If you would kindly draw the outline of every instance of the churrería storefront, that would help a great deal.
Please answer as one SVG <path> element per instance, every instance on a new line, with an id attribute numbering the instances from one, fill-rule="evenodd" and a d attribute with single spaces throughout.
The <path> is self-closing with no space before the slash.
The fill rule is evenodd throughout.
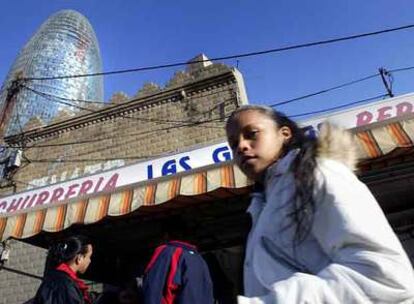
<path id="1" fill-rule="evenodd" d="M 225 141 L 184 152 L 130 165 L 4 197 L 0 201 L 0 236 L 2 241 L 12 238 L 45 248 L 53 240 L 71 234 L 84 234 L 93 239 L 96 249 L 93 262 L 86 276 L 91 280 L 115 284 L 128 277 L 138 276 L 142 271 L 152 251 L 159 243 L 165 232 L 163 223 L 178 216 L 188 224 L 186 231 L 196 243 L 212 268 L 213 280 L 225 279 L 232 294 L 240 292 L 241 268 L 244 241 L 249 227 L 249 219 L 245 212 L 248 205 L 251 182 L 232 164 L 230 151 Z M 412 261 L 414 257 L 414 210 L 412 206 L 414 179 L 414 94 L 409 94 L 301 122 L 308 132 L 317 132 L 318 123 L 327 120 L 347 128 L 355 134 L 360 159 L 358 176 L 373 192 L 402 242 Z"/>

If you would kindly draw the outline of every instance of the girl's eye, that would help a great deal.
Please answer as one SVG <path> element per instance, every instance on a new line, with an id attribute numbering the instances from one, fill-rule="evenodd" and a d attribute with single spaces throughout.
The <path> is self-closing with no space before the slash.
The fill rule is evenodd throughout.
<path id="1" fill-rule="evenodd" d="M 258 132 L 257 130 L 253 130 L 248 132 L 247 131 L 246 138 L 251 139 L 256 139 Z"/>

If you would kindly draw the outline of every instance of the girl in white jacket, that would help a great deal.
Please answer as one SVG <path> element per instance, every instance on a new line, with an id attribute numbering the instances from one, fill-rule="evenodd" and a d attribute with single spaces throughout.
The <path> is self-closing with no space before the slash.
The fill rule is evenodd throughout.
<path id="1" fill-rule="evenodd" d="M 414 303 L 414 276 L 412 267 L 397 237 L 393 232 L 377 202 L 368 189 L 352 172 L 355 157 L 354 148 L 350 135 L 329 125 L 322 128 L 318 139 L 306 137 L 298 125 L 282 114 L 266 106 L 247 105 L 236 110 L 229 119 L 226 126 L 228 139 L 235 161 L 240 168 L 256 185 L 248 211 L 252 218 L 252 227 L 248 237 L 244 267 L 244 283 L 245 295 L 238 298 L 239 304 L 268 303 Z"/>

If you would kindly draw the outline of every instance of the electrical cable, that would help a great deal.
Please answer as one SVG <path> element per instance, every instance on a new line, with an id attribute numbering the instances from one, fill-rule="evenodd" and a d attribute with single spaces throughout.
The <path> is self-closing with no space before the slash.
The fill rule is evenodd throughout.
<path id="1" fill-rule="evenodd" d="M 310 94 L 304 95 L 304 96 L 282 102 L 285 103 L 292 102 L 298 100 L 307 98 L 311 96 L 317 95 L 336 89 L 370 79 L 375 77 L 379 75 L 379 73 L 371 75 L 355 80 L 342 84 L 323 90 Z M 342 105 L 321 110 L 298 114 L 291 115 L 288 117 L 297 117 L 315 114 L 321 113 L 343 108 L 349 106 L 376 99 L 385 97 L 388 95 L 381 95 L 377 96 Z M 130 134 L 131 136 L 140 135 L 147 135 L 151 133 L 171 129 L 175 127 L 187 127 L 196 126 L 200 125 L 204 123 L 213 122 L 214 120 L 198 122 L 187 122 L 191 124 L 188 124 L 159 129 L 155 130 L 151 130 L 146 132 Z M 106 138 L 90 140 L 65 143 L 53 145 L 43 145 L 38 147 L 54 146 L 89 143 L 108 139 L 112 139 L 114 137 L 106 137 Z M 409 70 L 414 69 L 414 66 L 410 66 L 412 67 L 401 68 L 390 70 L 390 72 L 400 72 Z M 272 108 L 273 107 L 282 103 L 271 104 Z M 125 158 L 114 158 L 112 159 L 106 159 L 108 160 L 121 159 Z M 97 151 L 92 151 L 85 154 L 91 154 Z M 79 160 L 82 161 L 94 161 L 90 159 L 88 160 Z M 141 158 L 137 156 L 138 157 L 133 157 L 134 159 Z"/>
<path id="2" fill-rule="evenodd" d="M 44 98 L 53 102 L 69 106 L 77 109 L 86 111 L 92 113 L 97 113 L 99 110 L 90 109 L 63 101 L 56 100 L 52 98 L 63 99 L 67 99 L 61 97 L 55 96 L 47 93 L 41 92 L 27 86 L 22 85 L 22 87 Z M 141 121 L 161 123 L 168 124 L 177 124 L 186 123 L 190 121 L 167 120 L 153 119 L 138 117 L 133 117 L 123 114 L 117 114 L 121 117 Z M 197 113 L 197 115 L 208 113 L 213 111 L 223 103 L 219 103 L 210 109 L 201 113 Z M 217 91 L 211 94 L 212 95 L 226 91 L 225 89 L 221 91 Z M 138 100 L 139 98 L 131 100 L 127 102 L 132 102 Z M 101 105 L 105 105 L 102 102 Z"/>
<path id="3" fill-rule="evenodd" d="M 278 106 L 286 104 L 315 96 L 322 94 L 341 88 L 355 84 L 361 82 L 380 76 L 380 73 L 377 73 L 348 82 L 332 87 L 325 89 L 312 93 L 301 96 L 287 100 L 271 104 L 270 107 Z M 390 73 L 395 73 L 402 72 L 414 69 L 414 66 L 410 66 L 408 67 L 389 70 Z"/>
<path id="4" fill-rule="evenodd" d="M 149 130 L 145 132 L 143 132 L 132 134 L 127 134 L 122 138 L 139 135 L 142 137 L 138 138 L 134 138 L 135 140 L 139 140 L 142 138 L 147 138 L 148 135 L 152 133 L 158 133 L 162 131 L 169 130 L 172 128 L 170 127 L 166 127 L 168 128 L 164 128 L 155 130 Z M 83 153 L 76 153 L 76 157 L 88 155 L 102 151 L 102 149 L 107 149 L 105 150 L 119 146 L 119 143 L 113 143 L 113 144 L 102 146 L 96 149 L 88 151 L 86 151 Z M 187 125 L 177 126 L 175 128 L 189 127 L 193 127 L 196 126 L 192 123 Z M 133 156 L 132 159 L 148 158 L 150 156 Z M 202 122 L 196 122 L 197 125 L 201 125 L 207 122 L 203 121 L 200 121 Z M 118 158 L 112 159 L 106 159 L 109 160 L 122 159 L 122 157 Z M 223 126 L 219 128 L 223 131 L 224 126 Z M 218 119 L 213 119 L 216 120 L 221 120 L 221 118 L 216 118 Z M 73 156 L 75 155 L 67 155 L 67 157 Z M 164 154 L 162 154 L 158 156 L 162 156 Z M 212 119 L 211 121 L 207 121 L 209 122 L 213 121 Z"/>
<path id="5" fill-rule="evenodd" d="M 194 122 L 190 122 L 184 125 L 166 127 L 153 130 L 143 131 L 145 132 L 132 133 L 128 133 L 124 135 L 126 137 L 142 135 L 147 135 L 151 133 L 156 132 L 170 130 L 176 128 L 184 127 L 201 126 L 205 123 L 217 122 L 221 122 L 222 118 L 218 118 L 214 119 L 210 119 L 203 121 Z M 113 136 L 106 136 L 108 137 L 104 137 L 96 139 L 87 140 L 61 143 L 57 144 L 41 145 L 31 146 L 27 148 L 40 148 L 47 147 L 66 146 L 76 144 L 86 144 L 107 140 L 112 139 L 115 137 Z M 17 148 L 21 146 L 14 145 L 10 145 L 11 148 Z M 224 119 L 228 118 L 228 116 L 227 115 Z M 222 128 L 220 127 L 216 127 L 220 129 Z"/>
<path id="6" fill-rule="evenodd" d="M 355 84 L 361 82 L 380 76 L 379 72 L 371 75 L 367 76 L 341 84 L 325 89 L 317 91 L 316 92 L 304 95 L 291 99 L 271 104 L 269 106 L 273 107 L 282 105 L 301 100 L 322 94 L 341 88 Z M 24 87 L 32 91 L 35 93 L 59 99 L 82 102 L 90 102 L 102 104 L 102 102 L 89 101 L 85 100 L 75 99 L 70 99 L 50 94 L 38 91 L 32 88 L 25 86 Z M 410 66 L 410 67 L 394 69 L 389 71 L 395 73 L 414 69 L 414 66 Z M 166 120 L 164 121 L 156 120 L 156 122 L 166 122 L 171 123 L 175 122 L 180 123 L 185 123 L 185 121 L 170 121 Z M 154 120 L 142 118 L 137 118 L 143 120 L 154 121 Z M 223 91 L 217 91 L 212 93 L 213 94 L 219 93 Z M 135 101 L 138 99 L 133 99 L 129 101 Z M 127 115 L 126 118 L 130 118 Z"/>
<path id="7" fill-rule="evenodd" d="M 272 107 L 282 105 L 308 98 L 322 94 L 341 88 L 355 84 L 361 82 L 380 76 L 379 72 L 371 75 L 367 76 L 341 84 L 325 89 L 304 95 L 294 98 L 275 103 L 268 105 Z M 103 104 L 102 102 L 85 100 L 77 99 L 71 99 L 58 96 L 50 94 L 44 92 L 36 91 L 40 94 L 48 95 L 48 96 L 69 101 L 73 101 L 89 103 Z M 395 73 L 402 72 L 414 69 L 414 66 L 409 66 L 409 67 L 393 69 L 389 70 L 390 73 Z M 209 95 L 213 95 L 222 91 L 211 92 Z M 131 99 L 133 100 L 128 100 L 128 102 L 136 101 L 138 99 Z M 208 96 L 207 94 L 202 97 Z M 30 89 L 34 90 L 33 88 Z"/>
<path id="8" fill-rule="evenodd" d="M 30 159 L 30 162 L 34 163 L 39 162 L 56 162 L 60 163 L 65 162 L 80 162 L 91 161 L 89 162 L 98 161 L 95 159 L 83 159 L 77 160 L 79 159 L 52 160 L 34 159 Z M 156 132 L 165 131 L 171 129 L 171 126 L 166 128 L 135 133 L 129 133 L 124 135 L 123 138 L 128 137 L 140 135 L 145 135 L 145 138 L 149 134 Z M 110 146 L 104 147 L 100 147 L 97 149 L 91 151 L 87 151 L 81 154 L 77 153 L 76 154 L 77 157 L 87 155 L 101 151 L 104 149 L 110 149 L 108 148 L 119 146 L 119 143 L 115 143 Z M 122 159 L 140 159 L 145 158 L 146 160 L 149 156 L 133 156 L 131 157 L 125 157 L 109 158 L 99 159 L 99 161 L 106 161 Z M 214 121 L 221 120 L 221 117 L 216 119 L 213 119 L 206 121 L 197 122 L 195 123 L 201 125 L 205 123 Z M 192 127 L 193 124 L 189 125 L 178 126 L 180 127 Z M 165 155 L 165 153 L 158 155 L 161 156 Z M 69 157 L 75 155 L 68 155 Z M 227 115 L 224 119 L 228 118 Z M 114 137 L 110 137 L 111 140 Z M 223 129 L 224 126 L 220 128 Z"/>
<path id="9" fill-rule="evenodd" d="M 381 98 L 387 97 L 389 95 L 387 94 L 382 94 L 380 95 L 364 99 L 349 103 L 338 106 L 333 107 L 320 110 L 314 111 L 298 114 L 289 115 L 287 116 L 291 118 L 294 117 L 306 116 L 308 115 L 321 113 L 328 112 L 334 110 L 345 108 L 349 106 L 358 104 L 369 101 L 374 100 Z"/>
<path id="10" fill-rule="evenodd" d="M 318 91 L 317 92 L 305 95 L 292 99 L 272 104 L 269 106 L 274 107 L 283 104 L 290 103 L 295 101 L 305 99 L 317 95 L 321 94 L 340 88 L 358 83 L 379 76 L 379 72 L 371 75 L 354 80 L 326 89 Z M 86 144 L 95 142 L 103 140 L 112 139 L 112 137 L 107 138 L 88 140 L 80 141 L 57 144 L 44 145 L 32 146 L 35 147 L 46 147 L 63 146 L 75 144 Z M 389 70 L 395 73 L 414 69 L 414 65 L 409 67 L 395 69 Z M 297 114 L 295 117 L 303 116 L 312 114 L 310 111 L 309 113 Z M 323 112 L 325 110 L 321 110 L 314 114 Z M 161 131 L 164 129 L 159 129 L 156 131 Z M 16 145 L 11 146 L 16 148 Z M 53 97 L 58 97 L 57 95 Z"/>
<path id="11" fill-rule="evenodd" d="M 88 144 L 101 141 L 101 139 L 93 139 L 89 140 L 79 141 L 70 142 L 55 144 L 48 144 L 42 145 L 30 146 L 27 148 L 38 148 L 53 147 L 73 145 Z M 14 148 L 23 148 L 23 146 L 22 146 L 12 144 L 7 146 L 7 147 Z"/>
<path id="12" fill-rule="evenodd" d="M 127 156 L 125 157 L 104 158 L 84 159 L 61 159 L 63 160 L 55 159 L 57 160 L 49 159 L 31 159 L 30 161 L 33 163 L 55 163 L 78 162 L 82 162 L 107 161 L 125 159 L 135 159 L 133 160 L 142 159 L 148 159 L 148 156 Z M 387 94 L 382 94 L 377 96 L 376 96 L 341 105 L 321 110 L 304 113 L 291 115 L 287 115 L 291 118 L 309 115 L 314 114 L 327 112 L 338 109 L 344 108 L 348 106 L 358 104 L 376 99 L 383 98 L 387 96 Z M 161 130 L 151 130 L 140 134 L 146 134 L 146 135 L 150 133 L 159 131 Z M 102 146 L 100 148 L 94 151 L 86 153 L 89 154 L 97 152 L 102 150 Z M 77 153 L 77 156 L 81 156 L 85 154 L 81 154 Z M 131 134 L 127 134 L 126 136 L 131 136 Z M 160 154 L 159 156 L 161 156 L 166 154 Z M 183 127 L 188 127 L 184 125 Z"/>
<path id="13" fill-rule="evenodd" d="M 146 155 L 132 156 L 120 157 L 95 159 L 64 159 L 60 160 L 38 159 L 31 159 L 30 161 L 34 163 L 41 162 L 61 163 L 68 162 L 85 162 L 90 161 L 88 162 L 99 161 L 108 161 L 124 159 L 135 159 L 133 160 L 142 159 L 147 159 L 157 157 L 166 156 L 165 152 L 158 155 L 149 155 L 151 156 Z M 100 147 L 97 149 L 80 154 L 76 153 L 77 157 L 86 155 L 102 151 L 102 149 L 109 149 L 113 147 L 119 146 L 119 143 L 115 143 L 110 146 L 104 147 Z M 136 135 L 145 135 L 145 138 L 149 133 L 157 132 L 170 129 L 171 128 L 165 128 L 162 130 L 160 129 L 156 130 L 152 130 L 140 133 L 132 134 L 126 134 L 125 137 L 128 137 Z M 182 127 L 191 127 L 191 125 L 183 125 Z M 68 155 L 69 157 L 75 155 Z M 203 121 L 198 124 L 204 123 Z"/>
<path id="14" fill-rule="evenodd" d="M 50 97 L 67 101 L 96 104 L 101 105 L 113 105 L 113 104 L 100 101 L 96 101 L 80 99 L 76 99 L 68 98 L 48 93 L 37 90 L 31 87 L 25 86 L 27 85 L 21 85 L 27 88 L 35 91 L 40 94 L 45 95 Z M 201 97 L 205 97 L 208 96 L 227 91 L 228 89 L 230 92 L 230 89 L 225 87 L 221 90 L 213 91 L 207 94 L 205 94 Z M 157 97 L 157 96 L 165 93 L 165 91 L 159 91 L 161 92 L 157 92 L 150 95 L 151 98 Z M 135 98 L 126 100 L 126 102 L 133 102 L 138 100 L 142 98 L 143 97 L 137 97 Z M 50 87 L 55 90 L 58 88 L 54 87 Z"/>
<path id="15" fill-rule="evenodd" d="M 120 114 L 119 116 L 122 117 L 136 120 L 141 121 L 161 123 L 168 124 L 180 124 L 176 126 L 181 128 L 182 124 L 186 124 L 190 123 L 193 124 L 194 122 L 193 120 L 175 121 L 168 120 L 152 119 L 137 117 L 133 117 Z M 211 114 L 215 109 L 219 107 L 223 104 L 225 105 L 228 101 L 232 101 L 232 99 L 227 99 L 215 105 L 209 109 L 205 111 L 196 113 L 195 115 L 198 116 L 207 114 Z M 51 99 L 46 95 L 48 94 L 44 94 L 26 86 L 22 86 L 25 88 L 31 91 L 36 94 L 40 95 L 45 98 L 53 102 L 62 103 L 68 105 L 68 103 L 55 100 Z M 71 106 L 79 109 L 88 111 L 92 113 L 96 112 L 93 110 L 82 107 L 75 105 L 71 105 Z M 218 127 L 212 126 L 208 126 L 204 125 L 204 127 L 211 128 L 216 128 Z M 226 91 L 227 90 L 223 90 L 219 92 L 212 93 L 212 95 L 218 93 Z M 193 125 L 197 127 L 197 124 Z"/>
<path id="16" fill-rule="evenodd" d="M 331 91 L 348 86 L 364 81 L 371 79 L 380 75 L 381 74 L 377 73 L 361 78 L 348 82 L 329 88 L 305 95 L 291 99 L 280 102 L 275 103 L 270 105 L 272 107 L 278 106 L 290 103 L 296 101 L 319 95 Z M 36 93 L 43 95 L 53 96 L 54 98 L 58 98 L 60 99 L 61 97 L 56 96 L 49 94 L 40 92 L 26 86 L 23 86 L 26 88 Z M 180 121 L 180 123 L 184 123 L 186 122 Z M 171 122 L 172 124 L 172 121 L 164 121 L 167 122 Z M 152 120 L 148 119 L 146 120 L 151 121 Z M 143 117 L 142 120 L 145 120 Z M 161 121 L 156 121 L 159 122 Z M 176 122 L 178 121 L 173 121 Z"/>
<path id="17" fill-rule="evenodd" d="M 328 44 L 350 40 L 372 36 L 414 28 L 414 24 L 408 24 L 410 25 L 401 26 L 377 31 L 369 32 L 336 38 L 300 44 L 254 52 L 242 53 L 233 55 L 217 57 L 211 59 L 180 62 L 142 67 L 122 70 L 117 70 L 106 72 L 85 74 L 67 75 L 48 77 L 33 77 L 23 78 L 24 80 L 29 81 L 39 80 L 40 81 L 61 79 L 78 78 L 102 76 L 135 72 L 154 70 L 186 65 L 190 63 L 201 63 L 211 61 L 218 61 L 223 60 L 244 58 L 291 50 L 315 46 Z"/>
<path id="18" fill-rule="evenodd" d="M 405 71 L 412 70 L 414 69 L 414 66 L 408 66 L 410 67 L 400 68 L 389 70 L 389 72 L 394 73 L 401 72 Z"/>
<path id="19" fill-rule="evenodd" d="M 292 102 L 297 101 L 315 96 L 322 94 L 341 88 L 355 84 L 364 81 L 374 78 L 380 75 L 381 74 L 377 73 L 359 79 L 348 82 L 332 87 L 315 92 L 291 99 L 271 104 L 269 106 L 273 107 L 287 104 Z"/>
<path id="20" fill-rule="evenodd" d="M 151 156 L 126 156 L 122 157 L 104 158 L 84 159 L 37 159 L 31 160 L 31 162 L 36 163 L 69 163 L 88 162 L 93 162 L 97 161 L 98 162 L 102 162 L 118 160 L 143 160 L 151 158 L 155 156 L 153 155 Z M 156 156 L 166 156 L 166 154 L 161 154 L 159 155 L 155 155 Z"/>
<path id="21" fill-rule="evenodd" d="M 57 163 L 78 162 L 109 161 L 113 160 L 130 159 L 136 160 L 139 159 L 148 159 L 150 156 L 126 156 L 124 157 L 104 158 L 98 159 L 100 158 L 90 159 L 66 159 L 62 160 L 44 159 L 39 159 L 31 160 L 31 162 L 38 163 Z M 321 110 L 304 113 L 291 115 L 288 115 L 290 118 L 304 116 L 314 114 L 327 112 L 338 109 L 344 108 L 348 106 L 358 104 L 369 101 L 381 98 L 387 97 L 387 94 L 382 94 L 377 96 L 372 97 L 341 105 Z M 102 147 L 100 147 L 99 150 L 93 151 L 92 153 L 102 150 Z M 85 154 L 77 154 L 77 156 L 81 156 Z M 165 156 L 165 154 L 161 154 L 157 156 Z M 86 154 L 91 154 L 90 152 Z"/>
<path id="22" fill-rule="evenodd" d="M 144 132 L 127 133 L 122 136 L 123 139 L 134 136 L 140 136 L 144 138 L 148 136 L 149 134 L 154 133 L 158 133 L 163 131 L 167 131 L 174 128 L 191 127 L 198 126 L 207 127 L 203 124 L 214 122 L 220 122 L 224 123 L 224 121 L 227 117 L 222 118 L 217 118 L 200 121 L 194 122 L 189 123 L 178 126 L 171 126 L 152 130 L 142 131 Z M 76 156 L 88 155 L 102 150 L 104 147 L 99 147 L 99 149 L 94 150 L 85 152 L 81 154 L 77 153 Z M 113 139 L 115 136 L 104 137 L 99 139 L 99 141 L 108 139 Z M 108 149 L 112 147 L 119 146 L 119 143 L 115 143 L 110 146 L 105 147 L 105 149 Z M 30 159 L 30 162 L 36 162 L 36 159 Z M 30 149 L 38 146 L 32 146 L 27 148 Z M 61 145 L 66 147 L 67 143 Z M 134 138 L 134 140 L 141 139 L 139 138 Z M 218 128 L 223 129 L 223 126 Z M 94 161 L 91 158 L 90 161 Z M 112 158 L 107 160 L 113 160 Z"/>

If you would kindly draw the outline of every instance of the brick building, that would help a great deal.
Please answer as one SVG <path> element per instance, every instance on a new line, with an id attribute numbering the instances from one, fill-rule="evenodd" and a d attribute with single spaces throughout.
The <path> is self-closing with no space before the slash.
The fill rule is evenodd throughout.
<path id="1" fill-rule="evenodd" d="M 236 69 L 220 64 L 212 64 L 204 55 L 200 55 L 188 64 L 186 70 L 177 72 L 163 89 L 152 83 L 145 84 L 132 98 L 122 93 L 114 94 L 109 103 L 103 106 L 87 103 L 77 103 L 84 109 L 73 113 L 61 112 L 51 124 L 45 125 L 37 118 L 33 118 L 24 128 L 24 133 L 6 138 L 7 145 L 23 150 L 22 166 L 7 181 L 3 181 L 2 196 L 60 182 L 153 158 L 183 151 L 206 144 L 218 142 L 224 138 L 224 122 L 227 115 L 238 106 L 247 102 L 246 94 L 242 77 Z M 4 270 L 0 272 L 0 302 L 13 304 L 22 302 L 32 297 L 40 282 L 38 279 Z M 41 276 L 44 268 L 45 250 L 13 239 L 9 244 L 11 246 L 10 259 L 6 267 L 31 274 Z M 20 206 L 11 207 L 10 211 L 19 211 Z M 0 230 L 4 231 L 4 225 Z"/>

